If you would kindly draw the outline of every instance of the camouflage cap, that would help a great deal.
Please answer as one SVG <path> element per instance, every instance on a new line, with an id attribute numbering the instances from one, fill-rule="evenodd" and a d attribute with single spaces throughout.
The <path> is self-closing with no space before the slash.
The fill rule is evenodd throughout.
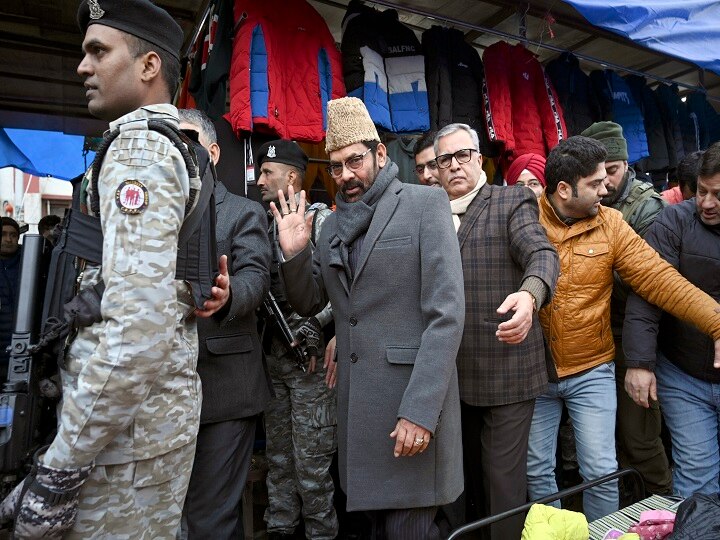
<path id="1" fill-rule="evenodd" d="M 182 29 L 167 11 L 155 5 L 148 0 L 82 0 L 78 8 L 77 17 L 78 24 L 83 34 L 87 31 L 88 26 L 92 24 L 99 24 L 111 27 L 142 39 L 162 49 L 178 59 L 184 38 Z"/>

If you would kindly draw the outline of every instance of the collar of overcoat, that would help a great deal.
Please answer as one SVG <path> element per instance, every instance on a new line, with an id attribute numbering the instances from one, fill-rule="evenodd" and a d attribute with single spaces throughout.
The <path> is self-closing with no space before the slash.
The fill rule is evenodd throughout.
<path id="1" fill-rule="evenodd" d="M 469 205 L 464 216 L 461 220 L 461 223 L 457 233 L 461 251 L 464 243 L 479 217 L 484 212 L 488 205 L 488 200 L 491 195 L 491 188 L 486 184 L 481 187 L 476 196 Z"/>
<path id="2" fill-rule="evenodd" d="M 369 227 L 362 244 L 362 250 L 356 268 L 354 282 L 358 280 L 363 271 L 373 247 L 386 227 L 396 210 L 399 200 L 399 195 L 403 188 L 402 182 L 395 178 L 388 186 L 378 202 Z M 347 294 L 349 294 L 349 289 L 345 273 L 341 271 L 339 274 L 340 280 Z"/>

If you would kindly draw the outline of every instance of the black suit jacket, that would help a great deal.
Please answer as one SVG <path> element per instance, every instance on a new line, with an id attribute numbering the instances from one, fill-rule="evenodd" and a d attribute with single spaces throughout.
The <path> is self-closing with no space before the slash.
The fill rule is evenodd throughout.
<path id="1" fill-rule="evenodd" d="M 466 312 L 464 332 L 458 356 L 458 370 L 461 400 L 473 406 L 493 406 L 510 404 L 535 398 L 547 390 L 547 371 L 542 330 L 537 315 L 533 316 L 533 324 L 525 340 L 519 344 L 507 344 L 499 341 L 495 335 L 499 323 L 510 319 L 514 312 L 501 316 L 495 312 L 508 295 L 518 291 L 525 277 L 536 276 L 546 284 L 550 295 L 554 291 L 559 273 L 559 258 L 539 221 L 539 209 L 535 196 L 529 189 L 484 185 L 468 207 L 458 231 L 462 261 L 466 302 Z"/>
<path id="2" fill-rule="evenodd" d="M 216 229 L 218 256 L 227 255 L 230 278 L 231 299 L 228 308 L 222 311 L 222 318 L 198 319 L 199 347 L 198 371 L 202 382 L 203 397 L 201 424 L 248 417 L 262 412 L 273 393 L 265 365 L 258 335 L 255 311 L 269 288 L 271 252 L 266 214 L 261 205 L 228 192 L 224 185 L 218 181 L 215 188 L 217 222 Z"/>

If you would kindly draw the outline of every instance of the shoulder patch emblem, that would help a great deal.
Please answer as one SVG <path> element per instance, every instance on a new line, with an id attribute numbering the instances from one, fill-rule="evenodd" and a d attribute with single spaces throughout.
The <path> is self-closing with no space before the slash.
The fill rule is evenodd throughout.
<path id="1" fill-rule="evenodd" d="M 147 188 L 140 182 L 136 180 L 124 180 L 117 189 L 115 195 L 115 200 L 116 204 L 122 213 L 127 214 L 140 214 L 147 208 L 149 200 L 149 196 Z"/>

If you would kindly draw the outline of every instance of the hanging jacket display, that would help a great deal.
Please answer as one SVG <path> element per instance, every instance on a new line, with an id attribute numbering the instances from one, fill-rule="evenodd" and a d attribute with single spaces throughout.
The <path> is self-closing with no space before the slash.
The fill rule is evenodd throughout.
<path id="1" fill-rule="evenodd" d="M 504 161 L 508 162 L 520 155 L 527 153 L 535 153 L 544 156 L 561 140 L 567 138 L 567 132 L 560 103 L 550 81 L 545 75 L 542 67 L 534 55 L 521 44 L 513 46 L 501 40 L 487 48 L 483 56 L 486 83 L 483 94 L 487 128 L 490 140 L 502 144 Z"/>
<path id="2" fill-rule="evenodd" d="M 660 83 L 655 90 L 666 135 L 666 142 L 668 149 L 669 165 L 671 169 L 676 168 L 678 164 L 685 156 L 685 148 L 684 150 L 681 116 L 685 114 L 685 108 L 679 96 L 677 85 L 668 85 Z"/>
<path id="3" fill-rule="evenodd" d="M 422 34 L 422 45 L 425 56 L 425 68 L 430 118 L 430 129 L 435 130 L 454 122 L 465 123 L 477 131 L 480 139 L 480 152 L 487 156 L 493 156 L 487 136 L 482 107 L 482 90 L 484 82 L 484 71 L 481 59 L 476 49 L 465 41 L 464 34 L 458 29 L 433 26 Z"/>
<path id="4" fill-rule="evenodd" d="M 304 0 L 289 2 L 281 0 L 235 0 L 234 8 L 235 34 L 230 72 L 230 110 L 227 117 L 236 132 L 243 130 L 274 134 L 282 138 L 316 142 L 324 139 L 326 126 L 326 102 L 345 95 L 340 54 L 324 20 L 317 11 Z"/>
<path id="5" fill-rule="evenodd" d="M 639 161 L 635 166 L 637 172 L 656 171 L 668 170 L 669 166 L 668 148 L 658 100 L 656 95 L 648 86 L 644 77 L 636 75 L 628 75 L 623 78 L 628 85 L 643 117 L 648 146 L 649 156 Z"/>
<path id="6" fill-rule="evenodd" d="M 707 149 L 709 145 L 718 140 L 718 124 L 720 124 L 720 118 L 718 114 L 708 101 L 705 92 L 694 91 L 687 94 L 685 105 L 692 128 L 693 140 L 693 148 L 697 150 L 703 150 Z"/>
<path id="7" fill-rule="evenodd" d="M 208 23 L 205 33 L 200 35 L 198 39 L 202 40 L 198 45 L 192 65 L 192 69 L 188 89 L 195 100 L 198 109 L 205 111 L 211 119 L 215 120 L 219 118 L 225 113 L 228 78 L 232 53 L 233 10 L 233 0 L 215 0 L 211 6 L 208 18 Z"/>
<path id="8" fill-rule="evenodd" d="M 419 184 L 419 180 L 415 172 L 415 164 L 414 153 L 415 145 L 418 139 L 418 136 L 401 136 L 385 143 L 388 157 L 398 166 L 397 178 L 405 183 Z"/>
<path id="9" fill-rule="evenodd" d="M 623 135 L 627 142 L 629 157 L 627 161 L 631 164 L 649 156 L 647 137 L 642 113 L 636 102 L 628 85 L 617 73 L 611 70 L 596 70 L 590 73 L 591 82 L 600 102 L 604 120 L 612 121 L 623 126 Z"/>
<path id="10" fill-rule="evenodd" d="M 352 0 L 349 5 L 342 24 L 343 31 L 341 47 L 343 63 L 343 73 L 348 95 L 362 99 L 373 121 L 380 127 L 393 132 L 422 132 L 428 130 L 430 125 L 425 77 L 425 64 L 420 43 L 412 30 L 401 23 L 395 10 L 379 11 L 364 5 L 357 0 Z"/>
<path id="11" fill-rule="evenodd" d="M 564 52 L 545 66 L 545 72 L 550 79 L 562 106 L 564 119 L 568 130 L 568 136 L 578 135 L 592 124 L 601 120 L 600 104 L 590 82 L 589 76 L 581 70 L 577 57 L 569 52 Z"/>

